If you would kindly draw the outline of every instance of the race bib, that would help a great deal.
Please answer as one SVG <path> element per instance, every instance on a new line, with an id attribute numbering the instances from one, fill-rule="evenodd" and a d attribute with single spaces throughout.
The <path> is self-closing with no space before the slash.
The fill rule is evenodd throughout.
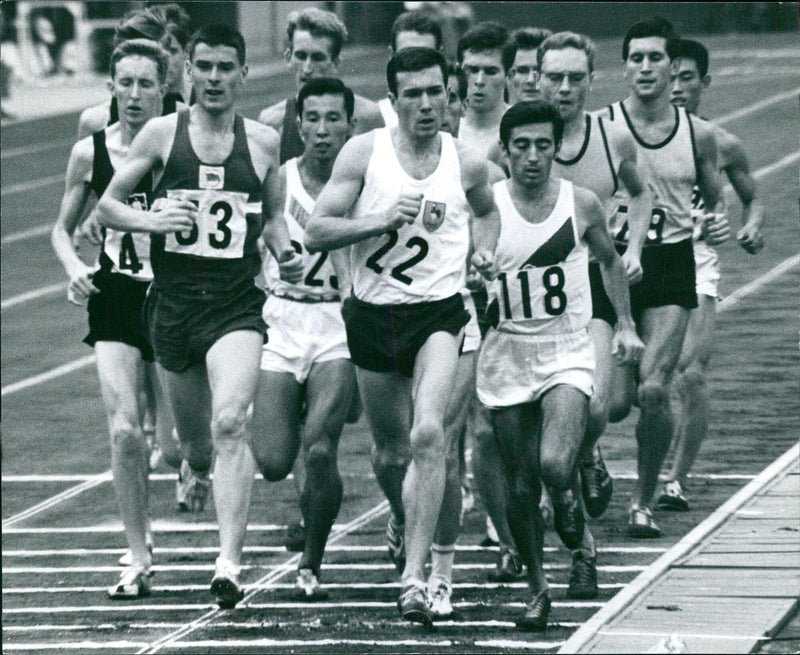
<path id="1" fill-rule="evenodd" d="M 151 280 L 153 276 L 150 260 L 150 234 L 141 232 L 122 232 L 108 228 L 106 228 L 104 247 L 105 252 L 113 264 L 112 272 L 124 274 L 140 280 Z"/>

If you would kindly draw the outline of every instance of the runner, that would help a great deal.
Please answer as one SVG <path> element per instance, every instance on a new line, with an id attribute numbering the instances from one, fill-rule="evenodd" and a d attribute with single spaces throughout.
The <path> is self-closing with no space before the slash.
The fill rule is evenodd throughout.
<path id="1" fill-rule="evenodd" d="M 697 276 L 698 309 L 692 310 L 677 369 L 676 385 L 679 391 L 679 405 L 675 408 L 676 424 L 674 440 L 676 450 L 674 460 L 656 505 L 658 509 L 689 510 L 689 505 L 684 493 L 688 474 L 707 434 L 710 409 L 707 372 L 715 338 L 715 306 L 718 299 L 719 260 L 716 252 L 705 239 L 694 239 L 694 254 Z M 761 229 L 764 220 L 763 209 L 757 197 L 757 185 L 751 174 L 748 159 L 740 139 L 714 124 L 714 132 L 718 147 L 718 167 L 728 178 L 742 205 L 742 227 L 737 236 L 737 241 L 748 253 L 756 254 L 764 247 Z M 671 98 L 672 105 L 683 107 L 691 114 L 697 114 L 703 93 L 712 81 L 708 74 L 709 58 L 707 49 L 697 41 L 678 39 L 671 44 L 673 63 Z M 693 207 L 696 219 L 701 220 L 705 210 L 699 192 L 693 195 Z M 695 235 L 700 235 L 696 224 Z"/>
<path id="2" fill-rule="evenodd" d="M 497 211 L 491 195 L 486 164 L 440 130 L 446 103 L 446 63 L 438 51 L 411 47 L 398 52 L 387 67 L 388 84 L 399 119 L 398 129 L 380 129 L 353 139 L 342 149 L 330 181 L 322 192 L 306 230 L 306 246 L 311 252 L 350 245 L 354 292 L 344 309 L 350 352 L 357 369 L 359 389 L 377 448 L 376 475 L 391 505 L 394 525 L 404 524 L 406 559 L 398 607 L 403 618 L 430 625 L 432 618 L 424 578 L 424 566 L 434 535 L 445 487 L 445 440 L 443 421 L 457 366 L 458 351 L 468 318 L 460 292 L 465 283 L 465 264 L 470 240 L 469 211 L 474 211 L 472 264 L 482 273 L 491 266 L 497 231 Z M 404 478 L 404 440 L 410 441 L 411 461 Z"/>
<path id="3" fill-rule="evenodd" d="M 244 40 L 238 32 L 218 22 L 200 28 L 191 41 L 189 70 L 197 102 L 189 109 L 151 121 L 133 143 L 127 163 L 118 170 L 98 206 L 101 222 L 116 229 L 152 232 L 153 281 L 146 306 L 154 352 L 170 401 L 189 464 L 197 477 L 207 479 L 210 456 L 207 447 L 210 434 L 216 453 L 214 468 L 214 496 L 220 536 L 220 552 L 210 590 L 221 607 L 232 608 L 243 596 L 238 579 L 255 465 L 248 443 L 248 410 L 254 398 L 266 327 L 261 317 L 264 295 L 253 283 L 260 265 L 257 241 L 262 232 L 285 280 L 297 283 L 302 277 L 302 257 L 293 250 L 282 210 L 278 176 L 278 137 L 273 130 L 237 115 L 234 108 L 247 72 Z M 148 172 L 156 178 L 154 211 L 131 209 L 122 202 Z"/>
<path id="4" fill-rule="evenodd" d="M 552 161 L 562 136 L 563 122 L 556 109 L 542 101 L 515 104 L 503 117 L 499 132 L 511 168 L 511 178 L 493 186 L 501 216 L 501 230 L 496 253 L 496 277 L 492 285 L 488 315 L 493 321 L 478 358 L 477 391 L 481 402 L 490 408 L 510 493 L 510 524 L 528 570 L 528 581 L 533 597 L 517 625 L 523 630 L 544 631 L 552 601 L 543 568 L 543 527 L 538 505 L 542 481 L 548 487 L 555 506 L 555 527 L 562 540 L 571 550 L 581 548 L 585 529 L 582 510 L 573 497 L 577 458 L 583 436 L 593 384 L 593 345 L 587 329 L 591 314 L 591 294 L 588 278 L 588 250 L 599 260 L 603 280 L 619 318 L 613 349 L 619 361 L 637 360 L 643 348 L 630 315 L 625 269 L 608 234 L 602 206 L 593 192 L 550 177 Z"/>
<path id="5" fill-rule="evenodd" d="M 115 124 L 79 141 L 73 148 L 68 167 L 66 190 L 52 235 L 52 246 L 70 278 L 68 300 L 78 305 L 88 304 L 89 332 L 84 341 L 95 349 L 99 379 L 110 431 L 113 481 L 131 558 L 117 583 L 107 592 L 112 599 L 132 599 L 147 595 L 150 589 L 152 544 L 147 515 L 148 450 L 142 424 L 144 410 L 139 393 L 145 370 L 152 368 L 153 352 L 140 319 L 144 298 L 152 277 L 149 255 L 149 235 L 106 229 L 103 234 L 98 267 L 87 266 L 78 256 L 73 243 L 73 235 L 91 196 L 101 197 L 115 170 L 126 157 L 131 143 L 148 120 L 161 114 L 168 62 L 166 53 L 152 40 L 137 39 L 124 42 L 114 50 L 110 61 L 112 91 L 121 115 Z M 162 441 L 172 440 L 172 418 L 155 376 L 151 374 L 156 398 L 156 433 Z M 152 189 L 151 178 L 147 175 L 126 198 L 131 205 L 147 208 Z M 175 449 L 164 445 L 165 453 Z"/>

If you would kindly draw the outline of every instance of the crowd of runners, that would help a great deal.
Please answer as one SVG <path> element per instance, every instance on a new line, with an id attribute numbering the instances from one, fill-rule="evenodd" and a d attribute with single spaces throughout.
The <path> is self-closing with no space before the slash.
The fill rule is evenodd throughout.
<path id="1" fill-rule="evenodd" d="M 160 460 L 178 471 L 177 502 L 182 511 L 203 512 L 212 487 L 221 544 L 210 591 L 221 608 L 234 608 L 244 595 L 240 572 L 253 484 L 259 471 L 268 482 L 295 476 L 299 517 L 286 546 L 302 552 L 297 571 L 298 598 L 313 601 L 328 596 L 321 579 L 326 542 L 343 500 L 336 450 L 345 425 L 365 417 L 374 439 L 371 467 L 391 509 L 385 540 L 402 583 L 397 607 L 403 619 L 424 624 L 450 615 L 454 553 L 464 512 L 479 494 L 487 512 L 487 540 L 500 546 L 492 581 L 528 580 L 530 590 L 517 626 L 534 632 L 545 629 L 552 600 L 543 568 L 543 535 L 550 524 L 572 556 L 567 597 L 597 597 L 597 549 L 589 526 L 609 505 L 613 486 L 599 447 L 607 423 L 620 421 L 637 405 L 638 480 L 625 528 L 633 540 L 660 537 L 652 509 L 687 510 L 686 478 L 708 430 L 707 378 L 720 270 L 714 246 L 728 239 L 734 222 L 737 242 L 750 254 L 761 250 L 763 212 L 740 140 L 699 116 L 702 94 L 710 84 L 708 51 L 700 42 L 679 38 L 669 23 L 656 17 L 631 26 L 620 46 L 628 97 L 595 112 L 585 110 L 594 75 L 594 45 L 585 35 L 530 26 L 510 32 L 494 21 L 473 25 L 458 41 L 456 62 L 444 60 L 442 27 L 429 12 L 406 12 L 392 26 L 386 70 L 387 94 L 376 102 L 355 94 L 337 74 L 348 30 L 334 13 L 306 7 L 288 16 L 285 57 L 295 76 L 288 99 L 263 110 L 255 122 L 235 112 L 248 70 L 242 34 L 219 22 L 190 31 L 188 16 L 174 4 L 131 12 L 119 24 L 110 63 L 110 101 L 82 113 L 52 244 L 69 277 L 68 300 L 88 306 L 89 332 L 84 341 L 94 348 L 110 434 L 114 485 L 128 546 L 120 579 L 107 590 L 112 599 L 137 599 L 150 593 L 153 544 L 148 515 L 148 472 Z M 726 215 L 720 180 L 724 173 L 742 202 L 741 218 Z M 79 235 L 101 245 L 98 261 L 87 261 L 75 244 Z M 658 482 L 671 443 L 677 452 L 663 487 Z M 674 383 L 681 407 L 669 402 Z"/>

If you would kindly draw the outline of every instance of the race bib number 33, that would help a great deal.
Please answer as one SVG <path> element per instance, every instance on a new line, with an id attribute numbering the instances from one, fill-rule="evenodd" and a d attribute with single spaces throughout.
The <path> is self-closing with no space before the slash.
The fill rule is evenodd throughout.
<path id="1" fill-rule="evenodd" d="M 207 190 L 168 190 L 167 199 L 188 200 L 196 205 L 198 210 L 196 224 L 191 230 L 173 233 L 166 235 L 165 246 L 166 251 L 203 257 L 233 259 L 242 258 L 247 228 L 247 213 L 261 213 L 260 203 L 248 203 L 248 194 L 243 192 Z"/>

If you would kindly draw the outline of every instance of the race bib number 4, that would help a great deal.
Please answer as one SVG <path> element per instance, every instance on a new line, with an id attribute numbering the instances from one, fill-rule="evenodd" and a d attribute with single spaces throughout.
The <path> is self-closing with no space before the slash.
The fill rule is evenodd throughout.
<path id="1" fill-rule="evenodd" d="M 198 210 L 196 223 L 191 230 L 167 234 L 165 242 L 165 251 L 211 258 L 237 259 L 242 258 L 247 229 L 247 215 L 261 212 L 260 203 L 248 203 L 248 194 L 242 192 L 207 190 L 168 190 L 167 199 L 188 200 L 196 205 Z"/>
<path id="2" fill-rule="evenodd" d="M 121 273 L 142 280 L 150 280 L 153 276 L 149 258 L 150 252 L 150 234 L 139 232 L 122 232 L 107 228 L 104 244 L 105 253 L 113 263 L 113 272 Z"/>

